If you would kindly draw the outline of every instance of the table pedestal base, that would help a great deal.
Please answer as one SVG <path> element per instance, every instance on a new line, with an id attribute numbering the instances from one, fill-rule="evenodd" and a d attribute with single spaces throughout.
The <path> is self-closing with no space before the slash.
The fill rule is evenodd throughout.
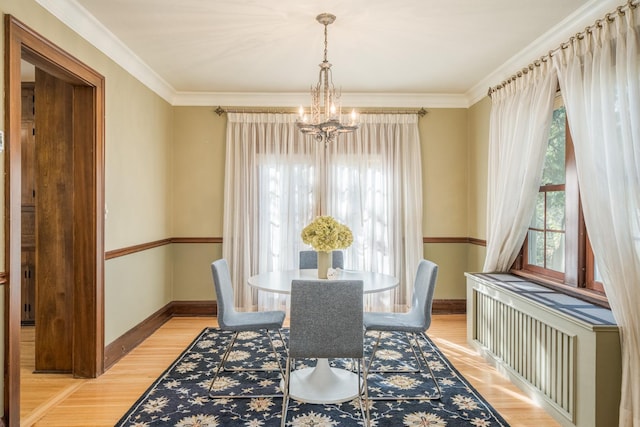
<path id="1" fill-rule="evenodd" d="M 292 371 L 290 375 L 290 397 L 301 402 L 317 404 L 332 403 L 339 403 L 351 400 L 358 397 L 358 375 L 350 371 L 343 369 L 330 367 L 327 359 L 318 359 L 316 366 L 312 368 L 306 368 Z M 284 387 L 284 382 L 280 385 Z"/>

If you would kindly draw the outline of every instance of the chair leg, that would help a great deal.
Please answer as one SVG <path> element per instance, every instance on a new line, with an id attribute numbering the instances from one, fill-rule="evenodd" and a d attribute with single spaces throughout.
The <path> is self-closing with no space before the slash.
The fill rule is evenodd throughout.
<path id="1" fill-rule="evenodd" d="M 378 348 L 380 342 L 381 332 L 380 330 L 368 365 L 367 372 L 370 373 L 417 373 L 421 372 L 420 365 L 420 360 L 416 352 L 414 345 L 409 337 L 407 333 L 403 334 L 413 354 L 414 359 L 418 367 L 414 369 L 386 369 L 371 370 L 371 366 Z"/>
<path id="2" fill-rule="evenodd" d="M 209 396 L 212 397 L 211 391 L 216 380 L 221 370 L 224 370 L 224 365 L 228 357 L 238 335 L 238 332 L 234 332 L 224 353 L 220 363 L 219 364 L 212 380 L 208 392 Z"/>
<path id="3" fill-rule="evenodd" d="M 365 363 L 364 357 L 357 361 L 358 386 L 359 394 L 359 399 L 361 412 L 363 419 L 363 425 L 366 427 L 370 427 L 370 414 L 368 392 L 368 388 L 366 374 L 364 376 L 362 371 L 362 367 Z"/>
<path id="4" fill-rule="evenodd" d="M 421 346 L 415 333 L 413 333 L 414 340 L 421 354 L 424 364 L 428 370 L 436 386 L 437 392 L 438 392 L 437 397 L 430 398 L 433 400 L 439 400 L 442 396 L 442 392 L 438 382 L 429 364 L 425 354 Z"/>
<path id="5" fill-rule="evenodd" d="M 277 351 L 274 344 L 269 329 L 265 330 L 271 346 L 272 352 L 278 366 L 278 369 L 233 368 L 225 368 L 225 364 L 237 339 L 239 332 L 235 332 L 226 348 L 221 361 L 217 368 L 209 387 L 208 396 L 212 398 L 229 398 L 231 399 L 265 397 L 280 397 L 282 394 L 254 395 L 216 395 L 212 393 L 213 386 L 221 371 L 228 372 L 270 372 L 279 371 L 284 379 L 284 373 L 282 365 L 280 361 L 280 356 Z M 278 328 L 278 333 L 284 345 L 284 340 L 280 330 Z"/>
<path id="6" fill-rule="evenodd" d="M 284 381 L 283 394 L 283 403 L 281 419 L 281 427 L 285 427 L 288 408 L 290 387 L 290 380 L 291 358 L 287 356 L 286 369 L 285 376 L 283 377 Z"/>
<path id="7" fill-rule="evenodd" d="M 278 334 L 283 345 L 284 350 L 285 354 L 288 354 L 288 350 L 287 347 L 286 342 L 283 337 L 281 330 L 282 329 L 277 329 Z"/>
<path id="8" fill-rule="evenodd" d="M 382 332 L 380 330 L 375 344 L 366 370 L 364 374 L 366 378 L 371 373 L 418 373 L 422 372 L 420 368 L 420 360 L 415 351 L 415 347 L 417 347 L 421 356 L 423 362 L 436 386 L 437 394 L 434 396 L 426 396 L 404 397 L 400 400 L 440 400 L 442 396 L 442 392 L 438 382 L 429 364 L 425 354 L 419 342 L 415 333 L 412 334 L 415 345 L 406 333 L 405 336 L 406 336 L 418 365 L 418 370 L 380 370 L 372 371 L 371 366 L 380 342 Z M 394 396 L 383 396 L 381 397 L 370 397 L 369 400 L 399 400 Z"/>
<path id="9" fill-rule="evenodd" d="M 266 332 L 269 339 L 273 354 L 276 361 L 278 365 L 279 370 L 283 378 L 284 378 L 284 372 L 282 366 L 280 362 L 280 356 L 277 351 L 274 344 L 269 331 L 268 329 Z M 284 341 L 280 330 L 279 328 L 277 331 L 284 346 Z M 286 351 L 286 346 L 285 349 Z"/>
<path id="10" fill-rule="evenodd" d="M 371 356 L 365 370 L 365 375 L 369 375 L 367 374 L 371 372 L 371 367 L 380 342 L 382 332 L 380 331 L 378 334 L 377 339 L 374 345 Z"/>
<path id="11" fill-rule="evenodd" d="M 283 370 L 282 366 L 280 362 L 280 357 L 276 349 L 270 334 L 270 330 L 266 329 L 265 328 L 265 332 L 269 340 L 273 355 L 275 359 L 278 364 L 278 369 L 267 369 L 245 368 L 223 368 L 222 370 L 226 372 L 267 372 L 280 371 L 281 374 L 283 374 Z M 283 343 L 284 341 L 280 330 L 277 331 Z M 286 350 L 286 344 L 285 346 L 285 352 Z"/>

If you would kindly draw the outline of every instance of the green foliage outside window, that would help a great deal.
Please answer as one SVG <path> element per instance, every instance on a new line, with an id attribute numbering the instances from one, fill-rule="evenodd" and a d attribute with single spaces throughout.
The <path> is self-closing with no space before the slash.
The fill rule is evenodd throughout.
<path id="1" fill-rule="evenodd" d="M 565 164 L 566 142 L 566 110 L 563 105 L 553 111 L 548 144 L 545 159 L 545 163 L 542 178 L 542 185 L 559 184 L 565 184 Z"/>

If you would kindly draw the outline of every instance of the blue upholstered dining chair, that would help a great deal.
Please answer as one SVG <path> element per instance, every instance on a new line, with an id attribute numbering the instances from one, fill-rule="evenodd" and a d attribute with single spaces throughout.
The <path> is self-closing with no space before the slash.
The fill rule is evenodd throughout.
<path id="1" fill-rule="evenodd" d="M 304 250 L 299 252 L 299 269 L 318 269 L 317 252 L 313 250 Z M 339 268 L 342 269 L 344 268 L 344 252 L 337 250 L 332 252 L 332 267 L 335 269 Z"/>
<path id="2" fill-rule="evenodd" d="M 366 377 L 361 373 L 364 362 L 363 297 L 363 280 L 293 280 L 291 288 L 289 349 L 285 371 L 284 394 L 281 426 L 285 427 L 290 394 L 292 360 L 296 358 L 348 358 L 357 360 L 357 369 L 358 383 L 354 393 L 358 395 L 362 419 L 365 426 L 369 426 L 369 410 Z"/>
<path id="3" fill-rule="evenodd" d="M 218 364 L 209 388 L 209 396 L 219 398 L 238 398 L 273 397 L 282 395 L 238 395 L 222 396 L 212 393 L 213 386 L 221 371 L 235 372 L 240 371 L 271 371 L 271 369 L 243 369 L 239 368 L 225 369 L 225 364 L 240 332 L 251 331 L 264 331 L 269 339 L 273 355 L 277 362 L 280 373 L 284 376 L 284 372 L 280 360 L 280 356 L 273 342 L 270 331 L 277 331 L 283 344 L 285 342 L 280 331 L 285 317 L 285 311 L 237 312 L 234 305 L 234 296 L 231 278 L 226 259 L 220 259 L 213 262 L 211 266 L 216 295 L 219 330 L 233 332 L 221 360 Z"/>
<path id="4" fill-rule="evenodd" d="M 409 311 L 403 313 L 387 312 L 365 312 L 363 322 L 366 331 L 377 331 L 378 335 L 367 367 L 366 374 L 373 373 L 388 373 L 411 372 L 416 373 L 421 372 L 420 365 L 420 359 L 417 355 L 415 349 L 417 347 L 424 365 L 430 374 L 438 392 L 432 396 L 425 395 L 406 398 L 402 399 L 439 400 L 442 395 L 441 390 L 418 339 L 418 335 L 426 332 L 431 325 L 431 316 L 432 304 L 438 271 L 438 267 L 435 263 L 424 259 L 419 262 L 414 282 L 412 305 Z M 411 370 L 404 369 L 394 370 L 370 370 L 379 346 L 382 332 L 402 332 L 406 337 L 417 364 L 417 369 Z M 388 400 L 392 398 L 376 397 L 371 400 Z"/>

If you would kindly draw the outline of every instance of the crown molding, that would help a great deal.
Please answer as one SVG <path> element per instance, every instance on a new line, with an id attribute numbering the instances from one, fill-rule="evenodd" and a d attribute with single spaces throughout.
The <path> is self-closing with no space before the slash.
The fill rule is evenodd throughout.
<path id="1" fill-rule="evenodd" d="M 244 106 L 261 107 L 289 107 L 309 104 L 309 93 L 264 93 L 222 92 L 176 92 L 171 101 L 173 106 L 207 106 L 218 105 L 231 107 L 235 106 L 240 107 Z M 348 102 L 350 106 L 381 108 L 387 107 L 392 108 L 466 108 L 470 105 L 466 96 L 458 94 L 412 94 L 378 93 L 349 93 L 343 92 L 342 98 Z"/>
<path id="2" fill-rule="evenodd" d="M 227 106 L 286 107 L 305 105 L 308 101 L 308 93 L 252 93 L 230 92 L 178 92 L 143 61 L 118 38 L 75 0 L 34 0 L 40 5 L 128 72 L 155 93 L 172 105 L 177 106 L 200 106 L 223 105 Z M 479 82 L 465 94 L 389 93 L 343 93 L 344 99 L 349 99 L 349 104 L 360 107 L 423 108 L 467 108 L 479 101 L 487 95 L 488 88 L 499 83 L 567 40 L 577 32 L 581 31 L 620 5 L 621 0 L 591 0 Z"/>
<path id="3" fill-rule="evenodd" d="M 594 24 L 597 20 L 602 18 L 608 13 L 613 11 L 619 6 L 624 4 L 623 0 L 591 0 L 548 31 L 479 82 L 464 95 L 469 101 L 469 105 L 473 105 L 485 97 L 490 87 L 495 86 L 536 60 L 568 41 L 571 36 L 583 31 L 586 27 Z"/>
<path id="4" fill-rule="evenodd" d="M 34 0 L 41 6 L 128 72 L 151 90 L 169 102 L 174 95 L 175 89 L 144 62 L 117 37 L 91 14 L 74 0 Z"/>

